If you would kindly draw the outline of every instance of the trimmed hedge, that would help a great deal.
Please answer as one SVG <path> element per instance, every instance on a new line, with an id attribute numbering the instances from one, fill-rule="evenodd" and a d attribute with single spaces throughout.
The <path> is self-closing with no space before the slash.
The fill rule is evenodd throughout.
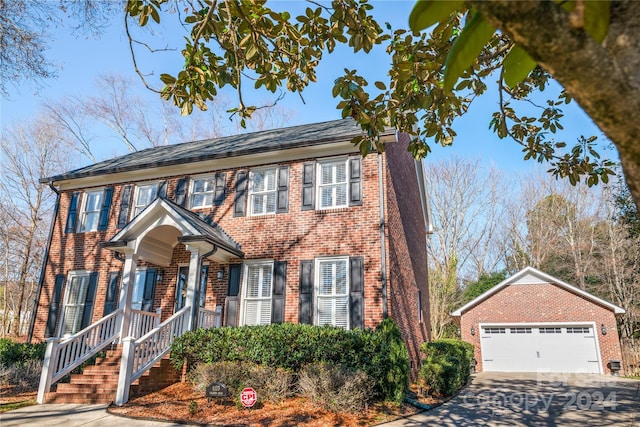
<path id="1" fill-rule="evenodd" d="M 224 361 L 250 362 L 265 366 L 299 372 L 305 365 L 324 362 L 354 370 L 360 370 L 376 379 L 376 392 L 385 400 L 402 401 L 408 382 L 408 354 L 398 329 L 391 319 L 386 319 L 375 330 L 367 329 L 346 330 L 342 328 L 326 326 L 321 327 L 289 323 L 260 326 L 227 327 L 207 329 L 200 329 L 186 333 L 174 342 L 171 351 L 171 358 L 176 368 L 181 369 L 185 362 L 190 369 L 198 365 Z"/>
<path id="2" fill-rule="evenodd" d="M 469 377 L 474 353 L 473 345 L 463 341 L 455 339 L 443 339 L 435 341 L 423 343 L 420 350 L 427 356 L 423 361 L 419 374 L 419 378 L 430 393 L 446 396 L 450 396 L 465 385 Z"/>
<path id="3" fill-rule="evenodd" d="M 46 343 L 31 344 L 29 343 L 19 343 L 7 338 L 0 338 L 0 365 L 7 366 L 21 365 L 21 366 L 33 361 L 43 362 L 46 347 Z"/>

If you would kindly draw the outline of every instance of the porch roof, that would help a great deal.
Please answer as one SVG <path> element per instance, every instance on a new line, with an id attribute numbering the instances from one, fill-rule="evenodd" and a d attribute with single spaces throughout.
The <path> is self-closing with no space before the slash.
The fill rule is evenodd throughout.
<path id="1" fill-rule="evenodd" d="M 117 252 L 138 254 L 142 258 L 160 265 L 170 265 L 173 248 L 177 243 L 199 247 L 204 252 L 210 252 L 207 257 L 219 261 L 225 262 L 232 258 L 240 258 L 245 257 L 241 245 L 237 242 L 209 217 L 203 217 L 165 198 L 159 197 L 132 220 L 119 232 L 108 241 L 103 243 L 103 247 Z"/>

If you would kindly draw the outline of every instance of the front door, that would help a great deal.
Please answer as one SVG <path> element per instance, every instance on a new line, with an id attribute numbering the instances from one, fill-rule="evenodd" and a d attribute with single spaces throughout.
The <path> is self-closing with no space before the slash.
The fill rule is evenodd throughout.
<path id="1" fill-rule="evenodd" d="M 180 266 L 178 271 L 176 289 L 174 313 L 185 307 L 186 302 L 186 298 L 188 282 L 189 270 L 189 266 Z M 206 287 L 208 271 L 208 265 L 203 265 L 201 270 L 200 279 L 200 285 L 198 289 L 198 293 L 196 296 L 200 307 L 204 307 L 206 300 Z"/>

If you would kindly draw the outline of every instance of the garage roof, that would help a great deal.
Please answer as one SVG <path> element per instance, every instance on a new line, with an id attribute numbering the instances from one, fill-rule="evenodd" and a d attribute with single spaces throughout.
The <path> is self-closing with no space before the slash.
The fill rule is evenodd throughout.
<path id="1" fill-rule="evenodd" d="M 514 284 L 554 284 L 568 291 L 581 296 L 588 300 L 605 307 L 617 314 L 624 314 L 625 310 L 622 308 L 604 300 L 552 276 L 542 272 L 532 267 L 527 267 L 519 272 L 501 282 L 452 313 L 451 316 L 458 317 L 468 310 L 482 302 L 498 292 L 505 287 Z"/>

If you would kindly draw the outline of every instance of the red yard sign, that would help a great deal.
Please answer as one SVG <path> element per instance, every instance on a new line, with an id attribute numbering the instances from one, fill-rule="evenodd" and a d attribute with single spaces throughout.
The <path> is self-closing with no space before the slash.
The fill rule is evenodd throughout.
<path id="1" fill-rule="evenodd" d="M 257 400 L 257 394 L 255 390 L 253 388 L 247 387 L 242 390 L 240 398 L 241 402 L 244 407 L 250 408 L 256 404 Z"/>

